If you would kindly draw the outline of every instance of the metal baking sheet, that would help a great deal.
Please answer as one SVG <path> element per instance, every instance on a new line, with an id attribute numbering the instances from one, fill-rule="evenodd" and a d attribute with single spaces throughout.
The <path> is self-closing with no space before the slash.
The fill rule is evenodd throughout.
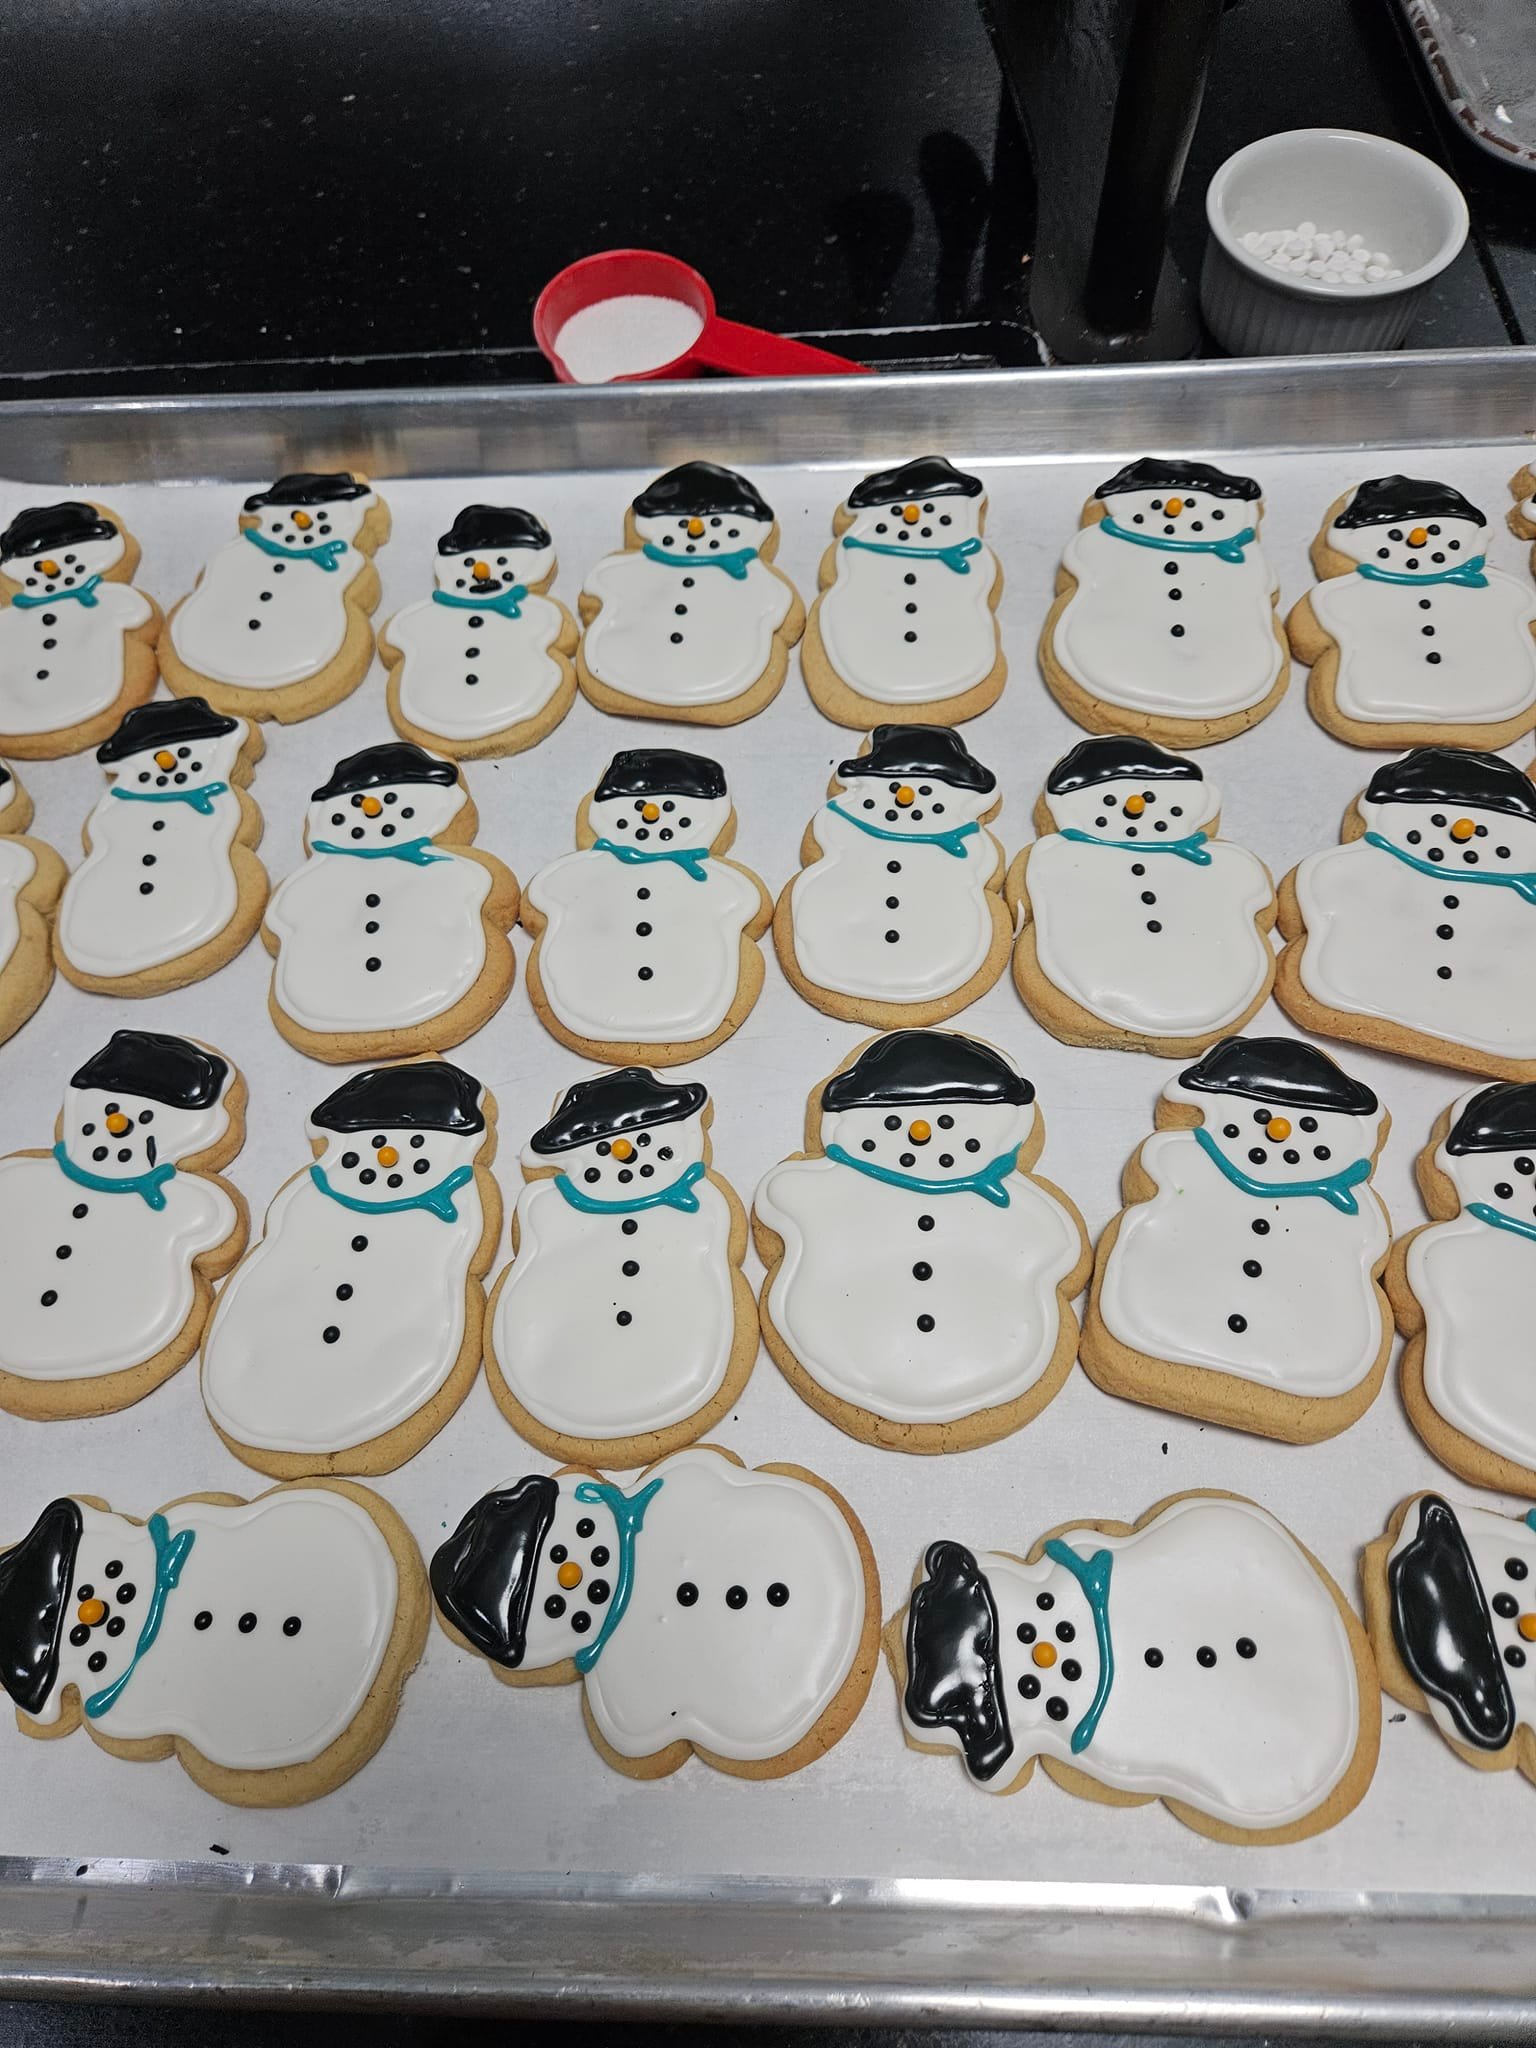
<path id="1" fill-rule="evenodd" d="M 125 1767 L 77 1736 L 43 1746 L 0 1727 L 0 1991 L 473 2000 L 490 2007 L 874 2018 L 1351 2030 L 1459 2026 L 1478 2036 L 1536 2025 L 1536 1873 L 1528 1785 L 1466 1770 L 1422 1719 L 1389 1709 L 1377 1782 L 1357 1813 L 1328 1835 L 1287 1849 L 1239 1849 L 1204 1840 L 1155 1807 L 1126 1811 L 1076 1801 L 1043 1778 L 1004 1801 L 969 1788 L 959 1765 L 905 1750 L 885 1670 L 844 1743 L 812 1770 L 769 1784 L 729 1781 L 698 1764 L 649 1786 L 607 1771 L 589 1745 L 572 1691 L 512 1695 L 435 1631 L 391 1737 L 368 1769 L 329 1799 L 285 1813 L 234 1812 L 208 1799 L 172 1764 Z M 504 498 L 536 507 L 557 537 L 565 599 L 616 536 L 635 484 L 684 455 L 707 454 L 750 469 L 780 514 L 783 564 L 809 595 L 834 506 L 854 474 L 930 445 L 982 470 L 1008 584 L 1000 616 L 1013 674 L 1000 704 L 966 730 L 1006 790 L 997 831 L 1012 854 L 1047 768 L 1079 735 L 1039 684 L 1032 653 L 1061 545 L 1104 466 L 1154 448 L 1251 466 L 1266 486 L 1266 537 L 1289 603 L 1310 582 L 1305 550 L 1323 506 L 1359 476 L 1390 468 L 1450 477 L 1488 510 L 1493 559 L 1523 569 L 1502 517 L 1536 420 L 1533 352 L 820 382 L 58 404 L 0 407 L 0 514 L 57 488 L 103 495 L 144 542 L 141 584 L 170 603 L 232 524 L 243 492 L 285 467 L 355 464 L 379 478 L 394 511 L 380 619 L 429 588 L 431 541 L 465 500 Z M 907 1459 L 853 1443 L 800 1404 L 765 1355 L 718 1438 L 750 1462 L 796 1459 L 842 1487 L 870 1530 L 890 1611 L 932 1535 L 1015 1549 L 1069 1517 L 1135 1517 L 1163 1494 L 1210 1484 L 1249 1493 L 1280 1513 L 1352 1591 L 1357 1554 L 1405 1491 L 1448 1481 L 1406 1425 L 1392 1381 L 1364 1422 L 1306 1450 L 1240 1437 L 1106 1398 L 1080 1374 L 1025 1433 L 962 1457 Z M 192 1489 L 262 1490 L 211 1432 L 190 1370 L 120 1417 L 42 1427 L 0 1416 L 0 1531 L 18 1535 L 55 1491 L 91 1491 L 139 1514 Z M 1006 1044 L 1036 1082 L 1048 1132 L 1042 1164 L 1101 1230 L 1172 1063 L 1061 1047 L 1030 1020 L 1007 979 L 957 1022 Z M 797 1001 L 770 955 L 764 996 L 739 1034 L 697 1069 L 714 1094 L 716 1163 L 747 1199 L 765 1168 L 798 1145 L 805 1094 L 862 1035 Z M 207 983 L 131 1008 L 133 1022 L 206 1036 L 238 1060 L 252 1086 L 247 1143 L 230 1171 L 257 1213 L 301 1156 L 303 1114 L 337 1077 L 283 1045 L 264 1014 L 268 956 L 256 945 Z M 1310 721 L 1299 681 L 1271 720 L 1203 758 L 1225 791 L 1224 828 L 1281 871 L 1337 836 L 1341 811 L 1382 757 L 1339 746 Z M 762 717 L 702 742 L 727 765 L 741 819 L 738 853 L 778 890 L 849 735 L 819 718 L 795 671 Z M 526 877 L 570 845 L 575 806 L 612 750 L 640 738 L 699 745 L 697 732 L 604 719 L 583 702 L 533 754 L 468 767 L 487 845 Z M 429 1551 L 480 1491 L 544 1462 L 517 1442 L 481 1383 L 439 1439 L 380 1485 Z M 0 1056 L 0 1152 L 42 1142 L 67 1073 L 127 1012 L 62 984 Z M 303 797 L 338 755 L 389 734 L 378 667 L 351 700 L 308 725 L 271 729 L 255 783 L 274 880 L 297 864 Z M 503 1192 L 515 1196 L 519 1143 L 580 1066 L 537 1026 L 521 976 L 504 1010 L 456 1053 L 499 1097 Z M 1410 1167 L 1435 1115 L 1463 1085 L 1448 1071 L 1350 1054 L 1395 1116 L 1378 1182 L 1399 1229 L 1422 1219 Z M 71 857 L 101 781 L 91 756 L 23 768 L 41 834 Z M 1272 1007 L 1251 1028 L 1290 1028 Z"/>
<path id="2" fill-rule="evenodd" d="M 1521 0 L 1399 0 L 1407 23 L 1436 86 L 1452 114 L 1483 149 L 1505 162 L 1536 171 L 1536 43 L 1532 42 L 1530 12 Z"/>

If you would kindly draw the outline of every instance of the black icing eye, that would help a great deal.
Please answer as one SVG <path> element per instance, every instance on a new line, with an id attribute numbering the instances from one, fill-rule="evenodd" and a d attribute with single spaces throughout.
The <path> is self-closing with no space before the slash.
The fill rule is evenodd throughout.
<path id="1" fill-rule="evenodd" d="M 1316 1131 L 1318 1127 L 1316 1118 L 1304 1115 L 1299 1121 L 1299 1127 L 1302 1132 L 1310 1134 Z"/>
<path id="2" fill-rule="evenodd" d="M 677 1587 L 676 1597 L 679 1605 L 686 1607 L 691 1607 L 696 1604 L 699 1596 L 697 1586 L 691 1582 L 684 1581 Z"/>
<path id="3" fill-rule="evenodd" d="M 789 1600 L 789 1588 L 782 1582 L 773 1582 L 767 1588 L 766 1597 L 770 1607 L 783 1607 Z"/>
<path id="4" fill-rule="evenodd" d="M 104 1566 L 104 1576 L 108 1579 L 115 1579 L 121 1576 L 123 1566 L 120 1560 L 112 1560 Z"/>
<path id="5" fill-rule="evenodd" d="M 584 1517 L 576 1524 L 576 1533 L 577 1537 L 584 1540 L 590 1538 L 595 1532 L 595 1523 L 590 1517 Z"/>
<path id="6" fill-rule="evenodd" d="M 901 1119 L 895 1115 L 884 1118 L 884 1129 L 894 1132 L 901 1130 Z"/>
<path id="7" fill-rule="evenodd" d="M 1505 1560 L 1504 1570 L 1507 1577 L 1517 1582 L 1527 1579 L 1529 1569 L 1526 1561 L 1516 1555 Z"/>

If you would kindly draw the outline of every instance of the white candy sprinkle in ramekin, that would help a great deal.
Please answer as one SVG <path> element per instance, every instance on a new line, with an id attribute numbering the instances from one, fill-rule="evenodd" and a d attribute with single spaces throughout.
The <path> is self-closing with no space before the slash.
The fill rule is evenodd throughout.
<path id="1" fill-rule="evenodd" d="M 1241 237 L 1244 248 L 1272 268 L 1330 286 L 1394 280 L 1404 275 L 1385 251 L 1371 251 L 1362 236 L 1339 229 L 1320 229 L 1313 221 L 1303 221 L 1295 228 L 1248 232 Z"/>

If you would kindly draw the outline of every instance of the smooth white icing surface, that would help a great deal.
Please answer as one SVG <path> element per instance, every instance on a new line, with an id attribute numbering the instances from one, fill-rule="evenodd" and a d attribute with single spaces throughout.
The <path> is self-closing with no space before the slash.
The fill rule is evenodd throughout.
<path id="1" fill-rule="evenodd" d="M 1506 1516 L 1490 1509 L 1456 1503 L 1453 1508 L 1472 1558 L 1519 1725 L 1536 1728 L 1536 1658 L 1531 1655 L 1532 1644 L 1520 1632 L 1520 1621 L 1536 1614 L 1536 1533 L 1524 1518 Z M 1455 1742 L 1466 1743 L 1446 1704 L 1425 1694 L 1425 1706 L 1438 1728 Z M 1395 1559 L 1417 1536 L 1419 1519 L 1418 1505 L 1410 1505 L 1388 1559 Z M 1492 1611 L 1492 1600 L 1503 1592 L 1513 1594 L 1519 1607 L 1516 1615 L 1500 1616 Z M 1526 1571 L 1515 1578 L 1505 1568 L 1510 1559 L 1525 1563 Z M 1519 1650 L 1522 1661 L 1515 1665 L 1502 1656 L 1507 1649 Z"/>
<path id="2" fill-rule="evenodd" d="M 20 937 L 18 898 L 23 887 L 31 881 L 36 871 L 36 860 L 27 846 L 12 838 L 0 838 L 0 973 L 10 963 Z"/>
<path id="3" fill-rule="evenodd" d="M 997 558 L 985 543 L 960 573 L 939 559 L 915 557 L 911 563 L 843 544 L 848 539 L 919 549 L 954 545 L 979 536 L 986 498 L 942 495 L 920 502 L 921 520 L 905 523 L 899 502 L 850 513 L 852 523 L 835 544 L 836 578 L 821 598 L 817 624 L 829 663 L 841 679 L 864 696 L 892 706 L 938 702 L 968 691 L 989 675 L 997 662 L 1000 642 L 990 597 L 998 572 Z"/>
<path id="4" fill-rule="evenodd" d="M 518 601 L 520 617 L 510 618 L 492 610 L 470 611 L 426 599 L 400 610 L 388 624 L 388 639 L 404 658 L 399 671 L 400 716 L 419 729 L 458 741 L 477 740 L 538 715 L 559 688 L 563 669 L 551 651 L 565 623 L 558 603 L 530 589 L 556 566 L 552 548 L 503 548 L 484 551 L 498 589 L 523 584 L 530 592 Z M 435 557 L 436 587 L 457 598 L 471 594 L 464 556 Z"/>
<path id="5" fill-rule="evenodd" d="M 94 605 L 66 596 L 56 605 L 22 607 L 8 601 L 0 610 L 0 730 L 20 735 L 33 735 L 69 727 L 108 710 L 122 691 L 125 667 L 124 636 L 153 618 L 153 605 L 139 590 L 120 582 L 102 582 L 93 590 Z M 17 558 L 0 563 L 0 568 L 29 598 L 77 589 L 92 575 L 102 575 L 122 559 L 125 549 L 121 533 L 107 539 L 82 542 L 56 555 L 60 573 L 52 579 L 41 575 L 39 558 Z"/>

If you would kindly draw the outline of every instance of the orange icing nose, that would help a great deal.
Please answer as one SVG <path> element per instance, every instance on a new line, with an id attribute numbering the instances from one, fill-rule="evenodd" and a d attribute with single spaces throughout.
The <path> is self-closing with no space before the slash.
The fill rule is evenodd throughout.
<path id="1" fill-rule="evenodd" d="M 1033 1662 L 1042 1669 L 1049 1669 L 1056 1663 L 1057 1652 L 1054 1646 L 1048 1642 L 1038 1642 L 1033 1648 L 1031 1654 Z"/>
<path id="2" fill-rule="evenodd" d="M 379 799 L 370 795 L 362 798 L 360 807 L 365 816 L 372 818 L 381 814 L 383 806 Z"/>
<path id="3" fill-rule="evenodd" d="M 1520 1615 L 1517 1626 L 1520 1635 L 1526 1642 L 1536 1640 L 1536 1613 L 1528 1613 Z"/>
<path id="4" fill-rule="evenodd" d="M 302 510 L 297 510 L 292 514 L 293 524 L 301 530 L 307 530 L 313 523 L 311 515 Z"/>
<path id="5" fill-rule="evenodd" d="M 582 1569 L 574 1562 L 567 1562 L 558 1567 L 557 1580 L 560 1586 L 567 1590 L 575 1589 L 582 1581 Z"/>
<path id="6" fill-rule="evenodd" d="M 488 580 L 491 576 L 491 568 L 487 562 L 476 560 L 472 566 L 472 573 L 477 580 Z"/>
<path id="7" fill-rule="evenodd" d="M 646 823 L 655 823 L 661 814 L 659 805 L 653 802 L 647 802 L 642 807 L 641 814 Z"/>
<path id="8" fill-rule="evenodd" d="M 903 507 L 901 516 L 904 522 L 909 525 L 916 524 L 921 516 L 920 506 L 914 504 L 908 504 Z"/>
<path id="9" fill-rule="evenodd" d="M 1409 532 L 1407 537 L 1409 545 L 1416 548 L 1421 548 L 1426 544 L 1429 537 L 1427 530 L 1422 527 L 1416 527 Z"/>
<path id="10" fill-rule="evenodd" d="M 895 793 L 895 803 L 904 808 L 909 806 L 915 801 L 916 791 L 911 786 L 903 784 L 898 787 Z"/>
<path id="11" fill-rule="evenodd" d="M 1165 501 L 1165 511 L 1169 516 L 1176 517 L 1180 514 L 1184 506 L 1184 501 L 1179 496 L 1172 496 Z"/>
<path id="12" fill-rule="evenodd" d="M 1124 808 L 1126 815 L 1133 817 L 1140 817 L 1146 809 L 1146 801 L 1144 797 L 1138 794 L 1126 798 Z"/>
<path id="13" fill-rule="evenodd" d="M 376 1155 L 379 1164 L 387 1168 L 393 1167 L 398 1163 L 399 1155 L 397 1149 L 388 1145 L 379 1148 Z"/>
<path id="14" fill-rule="evenodd" d="M 176 757 L 170 750 L 162 749 L 157 751 L 153 757 L 157 766 L 164 772 L 169 772 L 174 768 Z"/>
<path id="15" fill-rule="evenodd" d="M 688 520 L 687 531 L 691 538 L 697 538 L 702 536 L 705 530 L 703 519 L 697 517 L 693 517 Z"/>
<path id="16" fill-rule="evenodd" d="M 931 1126 L 926 1120 L 917 1119 L 909 1126 L 908 1135 L 911 1141 L 918 1144 L 923 1144 L 929 1141 L 932 1135 Z"/>
<path id="17" fill-rule="evenodd" d="M 620 1138 L 613 1141 L 611 1148 L 612 1154 L 622 1162 L 628 1160 L 634 1156 L 635 1149 L 632 1143 L 626 1139 Z"/>
<path id="18" fill-rule="evenodd" d="M 1463 842 L 1473 837 L 1476 829 L 1473 820 L 1466 818 L 1458 818 L 1450 828 L 1450 835 L 1456 842 Z"/>
<path id="19" fill-rule="evenodd" d="M 113 1136 L 121 1136 L 130 1129 L 131 1119 L 125 1114 L 121 1112 L 113 1112 L 105 1118 L 105 1123 L 108 1133 Z"/>
<path id="20" fill-rule="evenodd" d="M 50 558 L 39 561 L 38 567 L 41 573 L 48 577 L 57 576 L 60 572 L 59 564 Z"/>
<path id="21" fill-rule="evenodd" d="M 1286 1118 L 1276 1116 L 1270 1119 L 1266 1126 L 1266 1133 L 1273 1142 L 1282 1142 L 1291 1135 L 1292 1126 Z"/>
<path id="22" fill-rule="evenodd" d="M 78 1611 L 78 1619 L 81 1624 L 88 1626 L 96 1626 L 105 1619 L 107 1612 L 106 1603 L 97 1597 L 81 1602 Z"/>

